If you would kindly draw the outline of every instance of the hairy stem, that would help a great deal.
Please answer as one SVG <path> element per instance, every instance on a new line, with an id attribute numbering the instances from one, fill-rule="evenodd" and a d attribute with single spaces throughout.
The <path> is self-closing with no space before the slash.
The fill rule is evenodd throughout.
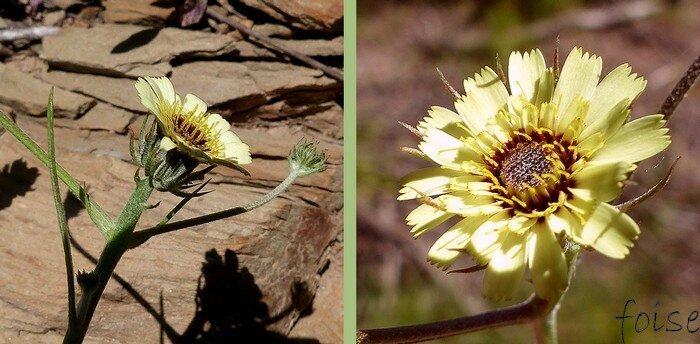
<path id="1" fill-rule="evenodd" d="M 540 327 L 536 330 L 537 337 L 537 342 L 543 344 L 554 344 L 558 343 L 557 328 L 557 316 L 559 308 L 559 304 L 552 309 L 552 311 L 542 317 L 540 322 L 535 325 Z"/>
<path id="2" fill-rule="evenodd" d="M 267 203 L 276 197 L 289 187 L 296 179 L 299 175 L 297 171 L 292 169 L 287 177 L 276 187 L 267 194 L 256 200 L 245 205 L 228 209 L 214 213 L 175 222 L 159 225 L 135 232 L 129 248 L 134 248 L 144 243 L 153 236 L 181 229 L 195 226 L 223 219 L 242 214 L 257 208 Z"/>
<path id="3" fill-rule="evenodd" d="M 681 79 L 680 79 L 666 99 L 658 113 L 663 114 L 666 120 L 670 118 L 686 94 L 695 83 L 700 76 L 700 57 L 699 55 L 689 67 Z"/>
<path id="4" fill-rule="evenodd" d="M 537 319 L 550 310 L 547 301 L 533 296 L 527 301 L 517 305 L 493 311 L 471 316 L 425 324 L 379 329 L 363 330 L 357 331 L 357 343 L 367 344 L 372 343 L 414 343 L 478 331 L 486 329 L 530 322 Z"/>
<path id="5" fill-rule="evenodd" d="M 556 301 L 552 303 L 533 295 L 529 300 L 517 305 L 488 312 L 471 316 L 436 322 L 423 324 L 380 329 L 361 330 L 357 332 L 357 344 L 384 343 L 415 343 L 484 330 L 490 328 L 500 327 L 536 321 L 543 321 L 542 326 L 536 329 L 543 331 L 537 333 L 539 339 L 546 343 L 556 343 L 556 314 L 560 303 L 566 291 L 565 289 Z M 570 284 L 575 271 L 575 267 L 581 247 L 575 244 L 566 242 L 564 251 L 569 273 L 568 280 Z"/>
<path id="6" fill-rule="evenodd" d="M 87 331 L 92 317 L 103 292 L 116 266 L 124 253 L 128 249 L 132 234 L 138 220 L 143 212 L 147 207 L 147 201 L 154 189 L 149 183 L 148 178 L 138 182 L 135 189 L 120 215 L 116 220 L 115 229 L 107 239 L 107 243 L 93 271 L 89 276 L 89 281 L 81 284 L 83 293 L 77 310 L 78 328 L 74 333 L 69 330 L 64 339 L 64 343 L 81 342 Z"/>
<path id="7" fill-rule="evenodd" d="M 564 242 L 564 250 L 566 262 L 568 269 L 568 281 L 566 289 L 561 294 L 549 313 L 543 315 L 536 331 L 538 343 L 550 344 L 554 344 L 558 343 L 557 324 L 557 318 L 559 309 L 564 296 L 570 286 L 575 273 L 576 265 L 581 248 L 580 246 L 572 242 Z"/>

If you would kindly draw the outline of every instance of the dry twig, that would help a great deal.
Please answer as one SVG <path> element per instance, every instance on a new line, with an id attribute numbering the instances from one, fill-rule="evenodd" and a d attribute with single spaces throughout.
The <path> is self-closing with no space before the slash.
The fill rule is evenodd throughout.
<path id="1" fill-rule="evenodd" d="M 483 330 L 488 328 L 499 327 L 534 321 L 538 319 L 549 310 L 546 300 L 533 297 L 527 301 L 514 306 L 472 316 L 424 324 L 384 329 L 358 330 L 357 339 L 357 344 L 382 343 L 414 343 Z"/>
<path id="2" fill-rule="evenodd" d="M 342 71 L 319 62 L 312 58 L 295 50 L 286 47 L 274 42 L 268 37 L 254 32 L 250 29 L 216 10 L 214 7 L 208 7 L 206 11 L 207 15 L 238 30 L 244 35 L 248 37 L 252 37 L 269 48 L 294 58 L 312 67 L 320 70 L 329 76 L 339 81 L 343 81 L 343 75 Z"/>
<path id="3" fill-rule="evenodd" d="M 700 76 L 700 56 L 698 56 L 690 66 L 682 78 L 678 82 L 667 98 L 659 111 L 659 113 L 664 115 L 665 119 L 668 120 L 687 93 Z"/>

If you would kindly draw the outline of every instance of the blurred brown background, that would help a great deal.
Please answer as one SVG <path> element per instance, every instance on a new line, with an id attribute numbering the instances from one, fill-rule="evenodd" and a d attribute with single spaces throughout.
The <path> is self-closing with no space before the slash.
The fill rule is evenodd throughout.
<path id="1" fill-rule="evenodd" d="M 399 151 L 400 146 L 416 146 L 416 138 L 397 124 L 398 120 L 413 124 L 425 116 L 430 105 L 453 106 L 435 70 L 438 66 L 455 89 L 462 90 L 462 80 L 484 65 L 494 66 L 497 53 L 506 65 L 510 51 L 541 48 L 550 65 L 556 40 L 559 36 L 562 61 L 574 45 L 603 57 L 604 74 L 625 62 L 648 80 L 647 88 L 633 108 L 633 117 L 657 112 L 667 95 L 700 51 L 700 1 L 678 1 L 526 1 L 502 0 L 494 1 L 358 1 L 358 253 L 358 328 L 398 326 L 470 315 L 508 304 L 494 304 L 481 297 L 482 273 L 447 275 L 425 262 L 429 247 L 445 227 L 414 241 L 403 219 L 417 204 L 395 201 L 401 175 L 427 164 Z M 673 142 L 668 150 L 640 165 L 620 201 L 638 194 L 661 178 L 676 156 L 682 157 L 669 185 L 654 198 L 632 210 L 631 215 L 640 225 L 642 233 L 630 255 L 624 260 L 613 260 L 593 252 L 584 253 L 559 315 L 560 341 L 566 343 L 620 343 L 620 316 L 628 298 L 637 303 L 629 306 L 625 332 L 625 343 L 674 342 L 697 343 L 697 334 L 689 333 L 686 323 L 690 314 L 700 308 L 700 280 L 696 263 L 700 255 L 699 224 L 700 179 L 696 157 L 700 119 L 700 88 L 696 87 L 689 93 L 669 123 Z M 443 343 L 533 342 L 534 336 L 531 325 L 519 325 L 446 339 Z M 634 321 L 639 312 L 646 312 L 653 322 L 643 332 L 635 332 Z M 530 295 L 531 287 L 525 282 L 513 304 Z M 684 326 L 681 331 L 667 321 L 669 313 L 679 311 L 672 319 Z M 646 323 L 643 315 L 637 329 L 641 330 Z M 700 324 L 697 319 L 689 328 L 694 331 Z M 460 267 L 470 264 L 464 258 Z"/>

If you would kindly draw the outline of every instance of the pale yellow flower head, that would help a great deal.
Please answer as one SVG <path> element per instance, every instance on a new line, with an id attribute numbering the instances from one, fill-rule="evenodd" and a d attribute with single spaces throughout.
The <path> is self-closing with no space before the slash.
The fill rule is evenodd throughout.
<path id="1" fill-rule="evenodd" d="M 201 162 L 212 164 L 218 164 L 240 169 L 239 165 L 247 164 L 251 162 L 249 146 L 241 141 L 236 134 L 230 131 L 230 124 L 218 114 L 207 113 L 207 105 L 199 98 L 191 94 L 186 95 L 184 101 L 176 94 L 172 85 L 167 77 L 144 77 L 137 80 L 136 85 L 142 104 L 154 114 L 164 136 L 160 144 L 161 148 L 165 150 L 177 149 L 181 152 Z"/>
<path id="2" fill-rule="evenodd" d="M 430 262 L 446 269 L 465 253 L 486 268 L 484 290 L 486 296 L 496 299 L 506 299 L 512 295 L 528 269 L 537 296 L 548 299 L 556 298 L 566 286 L 568 273 L 562 246 L 568 240 L 614 258 L 625 258 L 639 233 L 639 227 L 631 218 L 608 203 L 615 199 L 638 162 L 664 150 L 670 143 L 663 115 L 651 115 L 630 121 L 630 107 L 646 86 L 646 81 L 632 73 L 627 64 L 617 67 L 601 80 L 602 60 L 575 47 L 568 56 L 556 81 L 553 69 L 547 66 L 540 50 L 511 54 L 507 72 L 508 88 L 489 67 L 464 82 L 465 93 L 454 102 L 456 112 L 440 107 L 431 107 L 426 118 L 416 126 L 423 138 L 418 147 L 424 157 L 437 165 L 412 172 L 404 178 L 399 200 L 418 199 L 422 204 L 406 217 L 413 234 L 419 236 L 455 216 L 462 218 L 436 241 L 427 255 Z"/>

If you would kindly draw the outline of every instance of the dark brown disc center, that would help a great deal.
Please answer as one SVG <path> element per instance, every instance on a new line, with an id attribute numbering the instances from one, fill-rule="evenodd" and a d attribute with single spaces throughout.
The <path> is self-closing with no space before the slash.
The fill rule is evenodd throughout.
<path id="1" fill-rule="evenodd" d="M 182 117 L 178 115 L 174 122 L 175 128 L 175 132 L 179 134 L 190 143 L 200 149 L 206 150 L 207 146 L 206 144 L 207 142 L 206 137 L 202 134 L 200 129 L 194 124 L 187 121 Z"/>
<path id="2" fill-rule="evenodd" d="M 512 187 L 517 190 L 521 190 L 525 189 L 527 185 L 534 187 L 542 184 L 542 180 L 536 177 L 553 171 L 552 162 L 546 158 L 551 154 L 539 144 L 534 142 L 527 143 L 518 143 L 517 146 L 510 150 L 501 163 L 501 167 L 499 177 L 504 184 L 508 187 Z"/>

